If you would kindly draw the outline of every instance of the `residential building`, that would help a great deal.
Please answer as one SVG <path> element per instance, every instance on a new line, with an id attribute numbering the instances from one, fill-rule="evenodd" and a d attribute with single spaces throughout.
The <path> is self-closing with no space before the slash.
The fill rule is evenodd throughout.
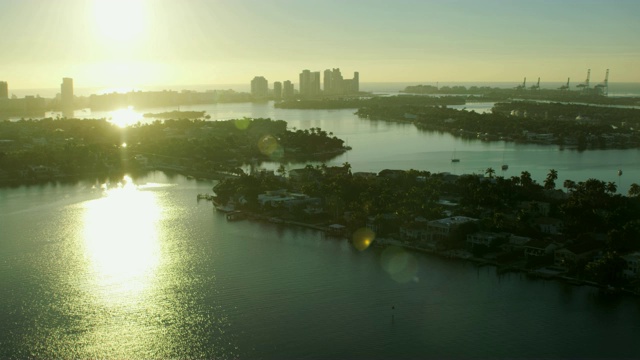
<path id="1" fill-rule="evenodd" d="M 262 76 L 255 76 L 253 80 L 251 82 L 251 93 L 253 97 L 258 98 L 266 98 L 268 95 L 268 83 L 267 79 Z"/>
<path id="2" fill-rule="evenodd" d="M 506 243 L 509 236 L 509 234 L 505 233 L 500 233 L 486 232 L 482 231 L 467 235 L 466 241 L 470 249 L 472 249 L 478 246 L 490 247 L 502 240 Z"/>
<path id="3" fill-rule="evenodd" d="M 355 94 L 359 92 L 359 72 L 354 72 L 354 77 L 351 79 L 344 79 L 343 82 L 343 87 L 345 94 Z"/>
<path id="4" fill-rule="evenodd" d="M 331 70 L 328 69 L 324 71 L 324 95 L 339 95 L 344 94 L 343 82 L 343 78 L 339 68 L 335 68 Z"/>
<path id="5" fill-rule="evenodd" d="M 293 83 L 289 80 L 283 81 L 282 98 L 286 99 L 290 99 L 294 97 L 294 87 Z"/>
<path id="6" fill-rule="evenodd" d="M 601 249 L 601 245 L 595 241 L 586 241 L 578 244 L 572 244 L 563 248 L 554 251 L 554 265 L 565 268 L 572 268 L 580 262 L 589 262 L 595 254 Z"/>
<path id="7" fill-rule="evenodd" d="M 73 110 L 74 102 L 74 93 L 73 78 L 63 78 L 63 81 L 61 85 L 61 106 L 63 110 Z"/>
<path id="8" fill-rule="evenodd" d="M 534 219 L 533 223 L 542 233 L 554 235 L 561 234 L 564 228 L 564 224 L 563 221 L 555 218 L 545 217 L 539 217 L 541 218 Z"/>
<path id="9" fill-rule="evenodd" d="M 8 99 L 8 83 L 5 81 L 0 81 L 0 100 L 4 99 Z"/>
<path id="10" fill-rule="evenodd" d="M 527 242 L 524 246 L 525 258 L 529 259 L 532 258 L 536 258 L 551 254 L 558 246 L 551 241 L 543 239 L 534 239 Z"/>
<path id="11" fill-rule="evenodd" d="M 456 229 L 461 225 L 466 223 L 479 221 L 478 219 L 461 216 L 454 216 L 451 217 L 430 221 L 427 224 L 427 241 L 434 243 L 448 239 L 452 232 Z"/>
<path id="12" fill-rule="evenodd" d="M 344 79 L 338 67 L 333 69 L 328 69 L 324 71 L 324 95 L 337 95 L 354 94 L 359 92 L 359 73 L 354 71 L 354 75 L 353 79 Z"/>
<path id="13" fill-rule="evenodd" d="M 279 99 L 282 98 L 282 83 L 280 82 L 274 82 L 273 87 L 273 96 L 275 99 Z"/>
<path id="14" fill-rule="evenodd" d="M 636 252 L 622 256 L 625 261 L 627 265 L 622 274 L 627 278 L 632 279 L 636 279 L 640 278 L 640 252 Z"/>
<path id="15" fill-rule="evenodd" d="M 311 72 L 310 70 L 304 69 L 299 75 L 300 96 L 305 97 L 314 97 L 319 96 L 320 92 L 320 72 Z"/>

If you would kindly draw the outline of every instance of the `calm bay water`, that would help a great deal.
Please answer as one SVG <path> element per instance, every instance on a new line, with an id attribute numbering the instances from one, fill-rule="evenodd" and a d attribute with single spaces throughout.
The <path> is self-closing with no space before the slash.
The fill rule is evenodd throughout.
<path id="1" fill-rule="evenodd" d="M 591 150 L 580 152 L 568 148 L 563 150 L 556 146 L 514 143 L 510 142 L 485 142 L 478 140 L 460 139 L 444 133 L 419 131 L 414 125 L 361 119 L 354 115 L 355 109 L 331 110 L 303 110 L 274 108 L 272 102 L 259 103 L 220 104 L 184 106 L 178 107 L 183 111 L 204 111 L 211 116 L 211 121 L 244 118 L 268 118 L 287 121 L 289 129 L 305 129 L 319 127 L 346 141 L 353 149 L 327 162 L 328 165 L 339 165 L 349 161 L 354 171 L 378 172 L 384 169 L 412 169 L 459 174 L 477 173 L 483 175 L 490 166 L 502 177 L 520 176 L 522 171 L 529 171 L 535 181 L 542 182 L 551 168 L 558 171 L 557 186 L 561 187 L 564 180 L 584 181 L 591 178 L 614 182 L 618 185 L 619 192 L 626 193 L 632 183 L 640 183 L 640 149 L 620 150 Z M 105 118 L 120 124 L 140 122 L 153 122 L 154 118 L 143 118 L 141 113 L 153 113 L 174 110 L 179 108 L 157 108 L 140 111 L 133 110 L 109 112 L 76 111 L 77 118 Z M 471 103 L 461 107 L 478 112 L 489 112 L 494 103 Z M 279 162 L 263 163 L 264 168 L 277 169 Z M 301 167 L 305 164 L 287 164 L 289 169 Z M 454 155 L 462 160 L 458 163 L 450 163 Z M 509 164 L 509 169 L 505 171 L 500 170 L 502 164 Z M 618 177 L 618 170 L 622 170 L 622 175 Z"/>
<path id="2" fill-rule="evenodd" d="M 107 189 L 96 188 L 92 182 L 69 185 L 49 185 L 0 189 L 0 358 L 215 358 L 328 358 L 479 357 L 640 357 L 640 303 L 635 298 L 609 298 L 588 287 L 576 287 L 552 281 L 534 280 L 518 274 L 498 276 L 493 268 L 451 261 L 423 254 L 372 248 L 360 253 L 343 240 L 327 237 L 315 231 L 254 222 L 228 222 L 206 202 L 197 202 L 195 194 L 209 191 L 214 183 L 154 172 Z"/>
<path id="3" fill-rule="evenodd" d="M 589 287 L 575 287 L 551 281 L 532 280 L 517 274 L 497 276 L 493 268 L 448 261 L 418 253 L 390 253 L 374 247 L 360 253 L 345 242 L 311 230 L 248 222 L 229 223 L 206 202 L 196 202 L 196 194 L 210 191 L 214 183 L 154 172 L 102 190 L 96 181 L 0 189 L 0 357 L 34 358 L 306 358 L 473 357 L 591 357 L 640 357 L 640 302 L 631 298 L 608 298 Z M 248 116 L 287 120 L 290 128 L 319 127 L 347 140 L 354 149 L 332 160 L 329 164 L 351 163 L 354 171 L 377 171 L 387 168 L 471 173 L 492 167 L 505 176 L 516 176 L 526 169 L 540 182 L 551 167 L 559 171 L 559 185 L 565 178 L 581 181 L 592 177 L 617 183 L 624 192 L 632 182 L 640 182 L 640 150 L 600 150 L 580 152 L 545 146 L 461 140 L 447 134 L 420 132 L 411 125 L 369 121 L 355 117 L 352 110 L 312 111 L 274 109 L 270 103 L 181 106 L 180 110 L 206 110 L 214 121 Z M 110 113 L 93 113 L 86 117 L 110 117 Z M 477 112 L 490 108 L 489 104 L 476 104 Z M 453 165 L 450 160 L 454 151 L 461 162 Z M 503 162 L 511 166 L 503 173 L 498 170 Z M 288 164 L 292 169 L 303 164 Z"/>

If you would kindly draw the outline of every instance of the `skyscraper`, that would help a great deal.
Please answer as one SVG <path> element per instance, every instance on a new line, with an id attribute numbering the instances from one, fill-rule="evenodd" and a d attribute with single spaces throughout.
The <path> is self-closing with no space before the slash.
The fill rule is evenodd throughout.
<path id="1" fill-rule="evenodd" d="M 353 79 L 344 79 L 343 84 L 343 90 L 345 94 L 355 94 L 359 92 L 359 73 L 354 71 L 354 75 Z"/>
<path id="2" fill-rule="evenodd" d="M 274 82 L 273 87 L 273 97 L 276 99 L 280 99 L 282 96 L 282 83 L 280 82 Z"/>
<path id="3" fill-rule="evenodd" d="M 294 97 L 294 86 L 290 80 L 286 80 L 283 84 L 283 90 L 282 97 L 285 99 L 289 99 Z"/>
<path id="4" fill-rule="evenodd" d="M 65 110 L 72 110 L 73 108 L 74 99 L 73 78 L 63 78 L 63 81 L 61 85 L 61 107 Z"/>
<path id="5" fill-rule="evenodd" d="M 8 99 L 8 83 L 5 81 L 0 81 L 0 99 Z"/>
<path id="6" fill-rule="evenodd" d="M 299 87 L 301 97 L 305 97 L 309 96 L 310 92 L 311 73 L 310 70 L 305 69 L 300 73 L 299 78 Z"/>
<path id="7" fill-rule="evenodd" d="M 325 95 L 340 95 L 345 93 L 343 82 L 343 78 L 339 68 L 335 68 L 331 70 L 328 69 L 324 71 L 324 91 Z"/>
<path id="8" fill-rule="evenodd" d="M 309 70 L 303 70 L 300 74 L 300 95 L 303 97 L 314 97 L 320 95 L 320 72 L 312 72 Z"/>
<path id="9" fill-rule="evenodd" d="M 259 98 L 267 97 L 268 95 L 268 83 L 267 79 L 262 76 L 255 76 L 253 80 L 251 82 L 251 92 L 252 96 Z"/>

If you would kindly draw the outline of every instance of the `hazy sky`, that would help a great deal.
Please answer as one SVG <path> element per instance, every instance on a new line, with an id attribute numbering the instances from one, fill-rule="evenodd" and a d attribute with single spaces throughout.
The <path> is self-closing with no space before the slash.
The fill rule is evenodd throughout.
<path id="1" fill-rule="evenodd" d="M 584 81 L 588 67 L 592 69 L 592 81 L 601 82 L 607 67 L 611 69 L 611 82 L 640 81 L 640 1 L 496 0 L 338 0 L 0 0 L 0 80 L 8 81 L 11 89 L 59 87 L 62 77 L 73 77 L 77 87 L 128 87 L 132 86 L 247 83 L 256 75 L 263 75 L 270 81 L 297 80 L 302 68 L 318 71 L 339 66 L 346 78 L 359 71 L 362 82 L 520 81 L 526 76 L 531 82 L 539 76 L 545 81 Z"/>

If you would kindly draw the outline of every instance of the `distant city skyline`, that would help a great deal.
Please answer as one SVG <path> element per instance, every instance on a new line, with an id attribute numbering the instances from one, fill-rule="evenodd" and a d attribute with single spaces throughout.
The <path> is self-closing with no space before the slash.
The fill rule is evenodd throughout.
<path id="1" fill-rule="evenodd" d="M 288 79 L 297 84 L 298 69 L 332 69 L 336 64 L 345 69 L 356 69 L 367 76 L 365 82 L 514 82 L 541 77 L 542 82 L 584 81 L 587 69 L 592 69 L 592 81 L 601 81 L 607 68 L 611 70 L 610 82 L 640 82 L 640 20 L 640 1 L 628 0 L 601 1 L 447 0 L 435 1 L 401 0 L 391 3 L 379 0 L 342 2 L 335 0 L 277 0 L 266 2 L 255 0 L 225 1 L 117 0 L 1 0 L 0 8 L 0 80 L 9 83 L 9 90 L 55 87 L 63 76 L 75 79 L 77 88 L 97 87 L 112 88 L 201 84 L 246 84 L 257 72 L 268 79 Z"/>

